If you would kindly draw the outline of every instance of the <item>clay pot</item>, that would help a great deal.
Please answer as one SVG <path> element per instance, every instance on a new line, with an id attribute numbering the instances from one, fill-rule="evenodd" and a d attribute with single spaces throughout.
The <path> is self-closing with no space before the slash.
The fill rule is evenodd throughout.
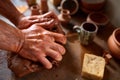
<path id="1" fill-rule="evenodd" d="M 63 24 L 65 24 L 69 23 L 70 19 L 71 21 L 70 11 L 66 9 L 62 9 L 59 15 L 58 16 L 59 21 Z"/>
<path id="2" fill-rule="evenodd" d="M 108 43 L 108 47 L 110 50 L 112 55 L 118 59 L 120 59 L 120 28 L 116 28 L 118 29 L 115 29 L 110 37 L 109 36 Z"/>
<path id="3" fill-rule="evenodd" d="M 103 12 L 105 10 L 102 9 L 97 11 L 89 10 L 83 7 L 81 7 L 81 9 L 84 13 L 89 14 L 93 12 Z"/>
<path id="4" fill-rule="evenodd" d="M 70 11 L 70 15 L 74 15 L 78 10 L 79 9 L 79 5 L 77 0 L 62 0 L 61 4 L 60 5 L 62 9 L 68 9 Z"/>
<path id="5" fill-rule="evenodd" d="M 39 10 L 39 6 L 38 5 L 34 5 L 30 7 L 31 13 L 31 15 L 39 15 L 40 14 Z"/>
<path id="6" fill-rule="evenodd" d="M 83 7 L 89 10 L 96 10 L 94 11 L 102 9 L 103 8 L 105 4 L 105 0 L 96 0 L 90 1 L 92 0 L 81 0 L 81 3 Z"/>
<path id="7" fill-rule="evenodd" d="M 104 14 L 100 12 L 92 12 L 94 13 L 90 13 L 87 17 L 87 22 L 91 22 L 94 23 L 99 27 L 106 26 L 107 25 L 109 21 L 108 17 Z"/>
<path id="8" fill-rule="evenodd" d="M 94 1 L 88 0 L 81 0 L 81 4 L 82 10 L 84 10 L 92 12 L 97 11 L 101 11 L 105 5 L 106 1 L 104 0 L 92 0 Z"/>
<path id="9" fill-rule="evenodd" d="M 48 5 L 47 1 L 49 0 L 40 0 L 40 14 L 44 14 L 44 13 L 48 12 L 49 8 L 48 9 Z"/>

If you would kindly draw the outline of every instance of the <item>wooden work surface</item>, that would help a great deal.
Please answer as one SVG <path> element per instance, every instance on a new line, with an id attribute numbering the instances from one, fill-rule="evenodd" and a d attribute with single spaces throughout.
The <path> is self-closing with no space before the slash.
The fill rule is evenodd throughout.
<path id="1" fill-rule="evenodd" d="M 115 28 L 110 22 L 108 25 L 104 27 L 99 30 L 96 37 L 95 38 L 93 43 L 87 46 L 84 46 L 80 44 L 80 42 L 78 38 L 78 34 L 77 33 L 72 31 L 71 29 L 67 29 L 70 26 L 65 26 L 66 28 L 63 27 L 64 31 L 65 30 L 67 38 L 67 43 L 65 47 L 66 47 L 66 53 L 63 57 L 63 59 L 59 66 L 54 68 L 50 70 L 46 70 L 46 69 L 39 72 L 33 73 L 26 76 L 22 78 L 18 79 L 19 78 L 14 78 L 12 73 L 7 67 L 6 55 L 6 51 L 0 51 L 0 80 L 87 80 L 82 78 L 81 78 L 80 74 L 81 70 L 81 66 L 84 53 L 90 53 L 97 55 L 102 56 L 104 51 L 106 50 L 110 50 L 107 47 L 107 43 L 106 43 L 108 38 L 112 33 Z M 118 62 L 116 60 L 112 59 L 111 59 L 109 63 L 109 64 L 106 65 L 105 70 L 104 76 L 103 80 L 120 80 L 120 66 Z M 85 15 L 80 11 L 74 16 L 72 16 L 72 21 L 70 21 L 74 24 L 76 24 L 80 25 L 86 19 L 86 15 Z M 51 9 L 55 11 L 56 13 L 56 11 L 53 5 L 50 4 Z M 58 12 L 57 13 L 58 15 Z"/>

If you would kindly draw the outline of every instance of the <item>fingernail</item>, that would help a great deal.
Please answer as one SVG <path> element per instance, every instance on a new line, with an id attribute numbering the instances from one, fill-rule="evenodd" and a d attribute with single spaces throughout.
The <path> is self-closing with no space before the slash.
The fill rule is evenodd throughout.
<path id="1" fill-rule="evenodd" d="M 45 67 L 48 69 L 51 69 L 52 67 L 52 65 L 50 65 Z"/>
<path id="2" fill-rule="evenodd" d="M 60 56 L 56 58 L 57 61 L 61 61 L 62 60 L 62 56 Z"/>
<path id="3" fill-rule="evenodd" d="M 63 37 L 61 39 L 60 37 L 62 44 L 66 44 L 67 40 L 65 36 L 61 36 Z"/>
<path id="4" fill-rule="evenodd" d="M 59 52 L 63 55 L 65 54 L 66 50 L 63 48 L 59 48 Z"/>

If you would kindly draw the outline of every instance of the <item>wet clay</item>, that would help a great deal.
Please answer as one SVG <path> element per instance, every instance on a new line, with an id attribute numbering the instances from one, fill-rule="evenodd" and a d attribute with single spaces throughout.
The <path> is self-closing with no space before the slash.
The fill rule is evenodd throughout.
<path id="1" fill-rule="evenodd" d="M 36 63 L 32 61 L 26 59 L 18 55 L 16 55 L 16 54 L 11 52 L 11 53 L 8 54 L 8 67 L 14 72 L 17 77 L 21 77 L 33 72 L 35 72 L 41 70 L 42 70 L 43 67 L 42 66 L 40 63 Z"/>

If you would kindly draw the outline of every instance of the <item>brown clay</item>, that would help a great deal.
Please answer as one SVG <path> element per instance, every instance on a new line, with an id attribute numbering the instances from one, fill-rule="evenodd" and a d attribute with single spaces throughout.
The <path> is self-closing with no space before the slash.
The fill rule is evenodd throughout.
<path id="1" fill-rule="evenodd" d="M 48 12 L 49 8 L 48 7 L 47 0 L 40 0 L 40 14 L 44 14 L 44 13 Z"/>
<path id="2" fill-rule="evenodd" d="M 103 13 L 99 12 L 92 12 L 94 13 L 90 13 L 87 18 L 87 21 L 90 22 L 94 23 L 98 26 L 100 27 L 101 26 L 106 26 L 108 24 L 109 20 L 107 16 Z"/>
<path id="3" fill-rule="evenodd" d="M 79 5 L 77 0 L 62 0 L 60 5 L 62 9 L 66 9 L 70 11 L 70 15 L 75 15 L 73 14 L 77 13 L 78 9 L 79 9 Z"/>
<path id="4" fill-rule="evenodd" d="M 39 6 L 38 5 L 34 5 L 30 7 L 31 11 L 31 15 L 39 15 L 40 14 L 39 10 Z"/>
<path id="5" fill-rule="evenodd" d="M 14 72 L 17 77 L 22 77 L 33 72 L 35 72 L 39 70 L 39 71 L 42 70 L 43 67 L 41 67 L 43 66 L 38 63 L 34 63 L 36 62 L 31 61 L 19 56 L 20 55 L 16 55 L 13 53 L 9 53 L 7 57 L 9 58 L 7 58 L 8 62 L 8 67 Z M 38 66 L 38 64 L 39 64 L 39 65 Z"/>
<path id="6" fill-rule="evenodd" d="M 63 24 L 65 24 L 70 23 L 68 22 L 72 19 L 71 18 L 69 10 L 65 9 L 62 9 L 61 12 L 58 17 L 59 21 Z"/>
<path id="7" fill-rule="evenodd" d="M 92 0 L 94 1 L 88 0 L 81 0 L 81 6 L 86 9 L 92 11 L 98 11 L 102 9 L 103 9 L 104 5 L 105 7 L 105 2 L 107 1 L 103 0 Z"/>
<path id="8" fill-rule="evenodd" d="M 107 65 L 112 58 L 112 56 L 109 51 L 104 51 L 103 54 L 103 56 L 106 62 Z"/>
<path id="9" fill-rule="evenodd" d="M 115 29 L 110 37 L 109 36 L 108 42 L 108 46 L 110 50 L 112 55 L 118 59 L 120 59 L 120 28 L 116 28 L 118 29 Z"/>

